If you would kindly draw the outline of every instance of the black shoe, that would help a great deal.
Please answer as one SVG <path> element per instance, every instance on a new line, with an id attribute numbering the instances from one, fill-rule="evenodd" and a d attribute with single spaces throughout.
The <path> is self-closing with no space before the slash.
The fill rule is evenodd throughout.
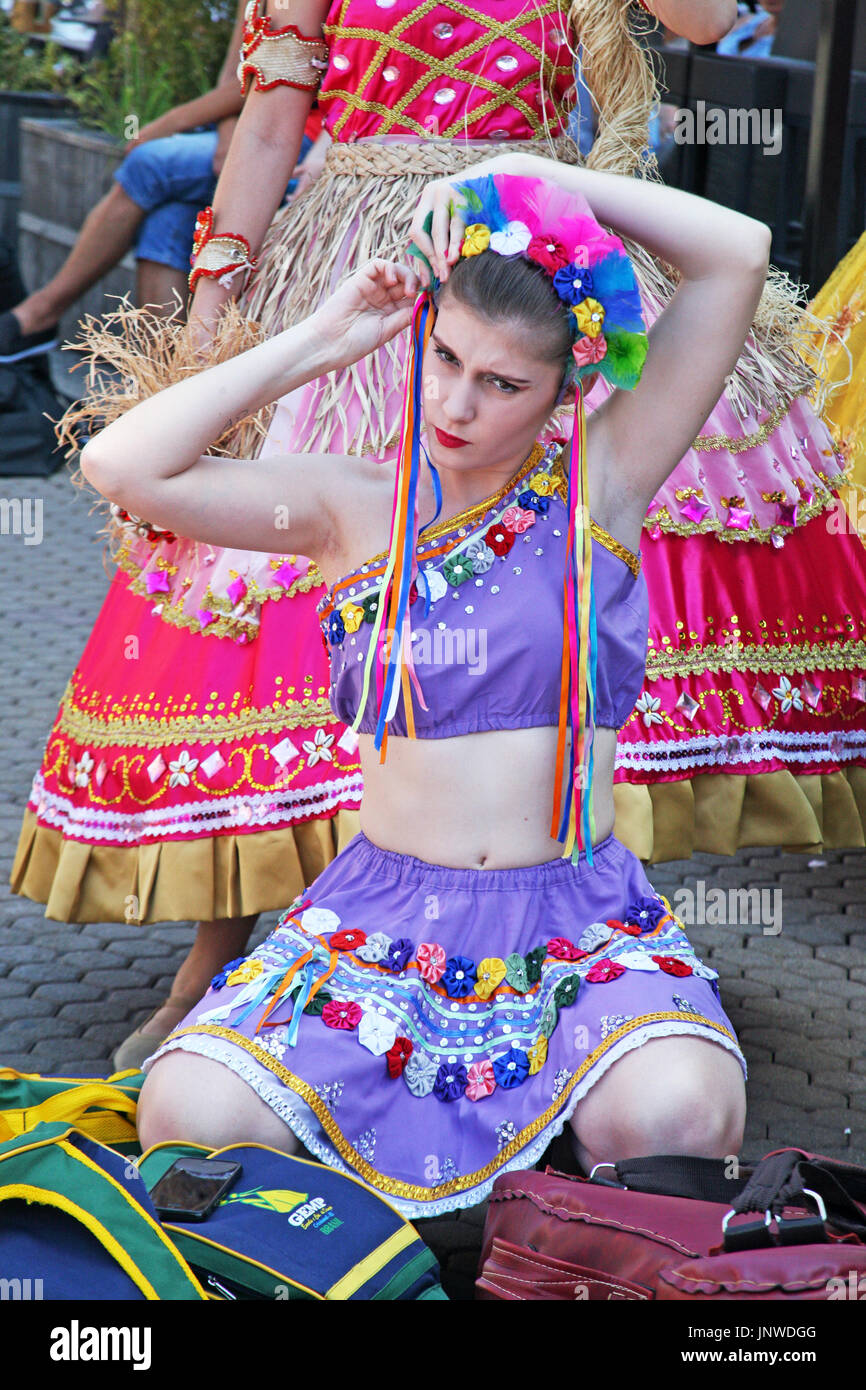
<path id="1" fill-rule="evenodd" d="M 33 334 L 22 334 L 18 321 L 11 310 L 0 313 L 0 364 L 10 364 L 47 353 L 59 343 L 57 324 Z"/>
<path id="2" fill-rule="evenodd" d="M 0 312 L 10 309 L 23 300 L 27 293 L 20 275 L 17 258 L 12 243 L 0 238 Z"/>

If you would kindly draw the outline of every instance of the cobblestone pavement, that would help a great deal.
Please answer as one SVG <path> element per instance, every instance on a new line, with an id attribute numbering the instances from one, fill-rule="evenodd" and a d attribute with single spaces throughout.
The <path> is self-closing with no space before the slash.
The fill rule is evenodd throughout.
<path id="1" fill-rule="evenodd" d="M 44 919 L 42 906 L 12 895 L 7 882 L 24 804 L 64 687 L 98 612 L 108 582 L 101 561 L 102 542 L 93 543 L 100 521 L 63 470 L 50 479 L 0 479 L 0 498 L 42 501 L 43 540 L 28 546 L 21 535 L 0 534 L 0 585 L 3 596 L 0 755 L 0 1062 L 23 1070 L 88 1075 L 105 1074 L 115 1045 L 163 998 L 192 937 L 192 923 L 139 928 L 122 924 L 69 925 Z M 819 859 L 754 848 L 731 858 L 703 855 L 653 868 L 654 885 L 670 899 L 682 888 L 758 889 L 781 892 L 782 928 L 775 936 L 752 924 L 692 927 L 689 932 L 705 959 L 720 971 L 723 998 L 750 1064 L 747 1156 L 791 1142 L 834 1156 L 866 1163 L 866 852 L 827 852 Z M 276 912 L 261 918 L 256 940 L 275 924 Z"/>

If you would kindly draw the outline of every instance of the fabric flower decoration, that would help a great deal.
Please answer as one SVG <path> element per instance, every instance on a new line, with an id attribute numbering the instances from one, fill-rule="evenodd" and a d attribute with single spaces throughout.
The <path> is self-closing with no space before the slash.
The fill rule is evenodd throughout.
<path id="1" fill-rule="evenodd" d="M 577 997 L 580 985 L 580 975 L 574 974 L 561 981 L 556 987 L 554 993 L 554 1001 L 558 1008 L 569 1007 Z"/>
<path id="2" fill-rule="evenodd" d="M 549 496 L 541 496 L 529 488 L 519 495 L 518 500 L 520 507 L 532 510 L 537 513 L 543 514 L 548 512 L 550 504 L 550 500 Z"/>
<path id="3" fill-rule="evenodd" d="M 664 972 L 677 977 L 684 977 L 693 974 L 692 966 L 679 958 L 659 955 L 654 955 L 652 958 Z"/>
<path id="4" fill-rule="evenodd" d="M 245 957 L 238 957 L 225 965 L 212 979 L 210 985 L 211 989 L 218 991 L 226 985 L 229 977 L 244 961 Z"/>
<path id="5" fill-rule="evenodd" d="M 489 1060 L 483 1060 L 477 1063 L 470 1064 L 467 1071 L 467 1084 L 465 1093 L 468 1099 L 475 1102 L 482 1100 L 492 1094 L 496 1087 L 496 1083 L 493 1066 Z"/>
<path id="6" fill-rule="evenodd" d="M 475 256 L 488 249 L 491 241 L 490 228 L 482 224 L 476 223 L 467 227 L 464 236 L 460 251 L 461 256 Z"/>
<path id="7" fill-rule="evenodd" d="M 446 594 L 448 586 L 442 571 L 435 569 L 426 569 L 419 572 L 419 577 L 423 582 L 431 604 L 436 602 Z"/>
<path id="8" fill-rule="evenodd" d="M 542 471 L 536 471 L 528 480 L 527 486 L 535 492 L 539 496 L 551 496 L 555 491 L 555 485 L 554 480 L 549 473 Z"/>
<path id="9" fill-rule="evenodd" d="M 514 543 L 514 534 L 500 523 L 496 523 L 490 527 L 483 537 L 487 546 L 493 551 L 496 556 L 502 557 L 508 554 Z"/>
<path id="10" fill-rule="evenodd" d="M 540 1023 L 540 1031 L 542 1035 L 548 1038 L 552 1035 L 556 1027 L 558 1019 L 558 1009 L 555 1001 L 550 999 L 542 1012 Z"/>
<path id="11" fill-rule="evenodd" d="M 330 937 L 330 947 L 337 950 L 354 951 L 365 944 L 367 938 L 365 933 L 357 929 L 351 929 L 346 931 L 336 932 Z"/>
<path id="12" fill-rule="evenodd" d="M 335 1029 L 350 1031 L 355 1029 L 361 1021 L 362 1015 L 362 1010 L 357 1004 L 351 1001 L 339 1001 L 332 999 L 324 1007 L 322 1013 L 322 1020 L 328 1026 Z"/>
<path id="13" fill-rule="evenodd" d="M 529 1058 L 526 1052 L 512 1046 L 507 1053 L 495 1059 L 493 1063 L 494 1076 L 497 1084 L 507 1089 L 511 1089 L 523 1083 L 529 1074 Z"/>
<path id="14" fill-rule="evenodd" d="M 503 512 L 501 525 L 515 534 L 522 534 L 537 522 L 535 513 L 530 509 L 512 505 Z"/>
<path id="15" fill-rule="evenodd" d="M 374 593 L 366 596 L 363 601 L 362 606 L 364 614 L 364 621 L 370 624 L 375 622 L 378 610 L 379 602 L 379 593 Z"/>
<path id="16" fill-rule="evenodd" d="M 410 1057 L 403 1070 L 403 1078 L 410 1091 L 417 1097 L 423 1097 L 429 1095 L 433 1089 L 438 1071 L 437 1065 L 428 1055 L 415 1051 Z"/>
<path id="17" fill-rule="evenodd" d="M 581 333 L 591 338 L 597 338 L 601 333 L 605 318 L 605 309 L 599 301 L 589 297 L 584 299 L 572 308 L 572 312 L 577 322 L 578 327 Z"/>
<path id="18" fill-rule="evenodd" d="M 512 953 L 505 959 L 506 973 L 506 981 L 517 993 L 526 993 L 530 986 L 526 961 L 523 956 L 518 953 Z"/>
<path id="19" fill-rule="evenodd" d="M 450 555 L 444 562 L 442 569 L 445 576 L 450 584 L 457 586 L 471 578 L 474 573 L 471 560 L 463 555 Z"/>
<path id="20" fill-rule="evenodd" d="M 366 1010 L 362 1015 L 358 1029 L 358 1041 L 374 1055 L 379 1056 L 386 1054 L 396 1041 L 396 1025 L 393 1021 L 372 1010 Z"/>
<path id="21" fill-rule="evenodd" d="M 529 258 L 539 264 L 552 275 L 569 264 L 569 255 L 566 249 L 562 244 L 551 238 L 540 236 L 533 236 L 527 248 L 527 254 Z"/>
<path id="22" fill-rule="evenodd" d="M 339 613 L 333 612 L 328 621 L 328 639 L 331 645 L 340 645 L 343 641 L 345 637 L 345 627 L 342 619 Z"/>
<path id="23" fill-rule="evenodd" d="M 657 962 L 642 949 L 630 949 L 632 950 L 621 951 L 616 957 L 617 962 L 629 969 L 652 973 L 658 972 L 659 967 Z"/>
<path id="24" fill-rule="evenodd" d="M 413 1046 L 411 1040 L 399 1035 L 385 1054 L 388 1073 L 392 1079 L 398 1078 L 403 1072 L 413 1053 Z"/>
<path id="25" fill-rule="evenodd" d="M 617 919 L 608 919 L 607 923 L 612 929 L 620 931 L 632 937 L 640 935 L 641 929 L 639 925 L 635 923 L 626 923 L 622 922 Z"/>
<path id="26" fill-rule="evenodd" d="M 441 978 L 441 982 L 450 998 L 461 998 L 473 993 L 476 979 L 476 969 L 474 961 L 462 956 L 456 956 L 448 959 L 446 966 Z"/>
<path id="27" fill-rule="evenodd" d="M 364 619 L 364 610 L 362 606 L 348 601 L 340 608 L 340 616 L 343 622 L 345 632 L 353 633 L 358 631 Z"/>
<path id="28" fill-rule="evenodd" d="M 325 1005 L 332 1001 L 332 996 L 326 990 L 319 990 L 314 997 L 309 1000 L 303 1011 L 306 1014 L 313 1016 L 321 1016 L 324 1010 Z"/>
<path id="29" fill-rule="evenodd" d="M 264 967 L 261 960 L 250 958 L 242 961 L 227 977 L 226 983 L 230 986 L 249 983 L 256 979 L 262 972 Z"/>
<path id="30" fill-rule="evenodd" d="M 477 978 L 475 986 L 475 992 L 478 997 L 484 999 L 489 998 L 506 976 L 506 965 L 504 961 L 498 958 L 486 958 L 477 965 Z"/>
<path id="31" fill-rule="evenodd" d="M 436 943 L 420 943 L 417 949 L 416 957 L 420 975 L 429 984 L 437 984 L 442 976 L 446 966 L 446 955 L 444 949 Z"/>
<path id="32" fill-rule="evenodd" d="M 608 958 L 602 958 L 586 973 L 586 981 L 593 983 L 607 983 L 615 980 L 625 973 L 625 967 Z"/>
<path id="33" fill-rule="evenodd" d="M 629 906 L 626 913 L 627 922 L 638 925 L 643 933 L 653 930 L 663 918 L 669 915 L 666 906 L 654 895 L 644 895 Z"/>
<path id="34" fill-rule="evenodd" d="M 310 906 L 303 910 L 300 920 L 305 931 L 316 933 L 334 932 L 340 925 L 341 919 L 337 913 L 330 909 Z"/>
<path id="35" fill-rule="evenodd" d="M 473 573 L 477 575 L 484 574 L 493 566 L 496 556 L 490 547 L 482 539 L 475 539 L 464 549 L 464 555 L 472 564 Z"/>
<path id="36" fill-rule="evenodd" d="M 586 296 L 592 292 L 593 286 L 593 277 L 588 268 L 570 262 L 558 269 L 554 275 L 554 287 L 560 298 L 570 305 L 575 306 L 585 300 Z"/>
<path id="37" fill-rule="evenodd" d="M 565 937 L 557 937 L 547 943 L 547 953 L 561 960 L 577 960 L 584 953 Z"/>
<path id="38" fill-rule="evenodd" d="M 524 956 L 527 982 L 531 986 L 539 982 L 541 978 L 543 965 L 547 952 L 545 946 L 538 946 Z"/>
<path id="39" fill-rule="evenodd" d="M 383 963 L 385 967 L 394 973 L 399 973 L 404 970 L 414 951 L 414 943 L 408 938 L 400 938 L 390 945 Z"/>
<path id="40" fill-rule="evenodd" d="M 581 952 L 588 953 L 594 951 L 610 940 L 614 933 L 612 928 L 605 923 L 590 923 L 581 934 L 578 941 L 578 947 Z"/>
<path id="41" fill-rule="evenodd" d="M 433 1087 L 433 1092 L 440 1101 L 449 1102 L 459 1099 L 465 1092 L 468 1079 L 466 1068 L 461 1064 L 443 1063 L 438 1069 Z"/>
<path id="42" fill-rule="evenodd" d="M 522 254 L 527 250 L 532 240 L 532 235 L 526 224 L 521 221 L 514 220 L 508 222 L 504 228 L 495 232 L 490 235 L 489 244 L 490 249 L 498 254 L 506 256 Z"/>
<path id="43" fill-rule="evenodd" d="M 356 954 L 367 963 L 376 964 L 385 959 L 392 944 L 392 939 L 383 932 L 378 932 L 368 935 L 363 946 L 358 948 Z"/>
<path id="44" fill-rule="evenodd" d="M 529 1074 L 534 1075 L 541 1069 L 547 1060 L 548 1050 L 548 1040 L 542 1033 L 530 1049 L 528 1054 L 529 1060 Z"/>
<path id="45" fill-rule="evenodd" d="M 578 368 L 598 364 L 607 354 L 607 340 L 602 332 L 593 338 L 585 334 L 572 345 L 572 352 L 574 360 Z"/>

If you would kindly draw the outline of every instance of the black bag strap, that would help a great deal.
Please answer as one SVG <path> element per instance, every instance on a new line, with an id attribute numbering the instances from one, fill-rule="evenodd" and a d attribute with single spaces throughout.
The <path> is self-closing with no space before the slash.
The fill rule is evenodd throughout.
<path id="1" fill-rule="evenodd" d="M 792 1149 L 768 1155 L 755 1168 L 744 1187 L 731 1202 L 732 1210 L 738 1214 L 753 1211 L 768 1211 L 777 1218 L 786 1205 L 806 1205 L 813 1209 L 817 1204 L 812 1194 L 817 1194 L 826 1212 L 826 1218 L 833 1226 L 866 1240 L 866 1216 L 857 1204 L 866 1202 L 866 1171 L 856 1166 L 810 1156 L 803 1151 Z"/>
<path id="2" fill-rule="evenodd" d="M 734 1196 L 742 1191 L 752 1166 L 740 1167 L 740 1176 L 734 1178 L 727 1175 L 728 1167 L 726 1160 L 676 1155 L 661 1155 L 622 1160 L 615 1164 L 599 1166 L 596 1181 L 607 1182 L 612 1169 L 620 1180 L 614 1185 L 622 1186 L 648 1194 L 678 1197 L 732 1205 Z"/>

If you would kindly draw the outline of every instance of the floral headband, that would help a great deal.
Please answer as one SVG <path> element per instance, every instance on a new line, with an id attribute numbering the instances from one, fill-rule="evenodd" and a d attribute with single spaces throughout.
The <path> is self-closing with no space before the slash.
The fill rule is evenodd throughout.
<path id="1" fill-rule="evenodd" d="M 504 256 L 521 256 L 545 270 L 566 312 L 573 340 L 571 380 L 578 381 L 598 371 L 614 388 L 633 389 L 640 377 L 648 347 L 640 295 L 632 264 L 620 239 L 601 227 L 582 198 L 544 180 L 505 175 L 483 177 L 455 184 L 455 209 L 461 213 L 467 229 L 459 252 L 462 259 L 490 250 Z"/>

